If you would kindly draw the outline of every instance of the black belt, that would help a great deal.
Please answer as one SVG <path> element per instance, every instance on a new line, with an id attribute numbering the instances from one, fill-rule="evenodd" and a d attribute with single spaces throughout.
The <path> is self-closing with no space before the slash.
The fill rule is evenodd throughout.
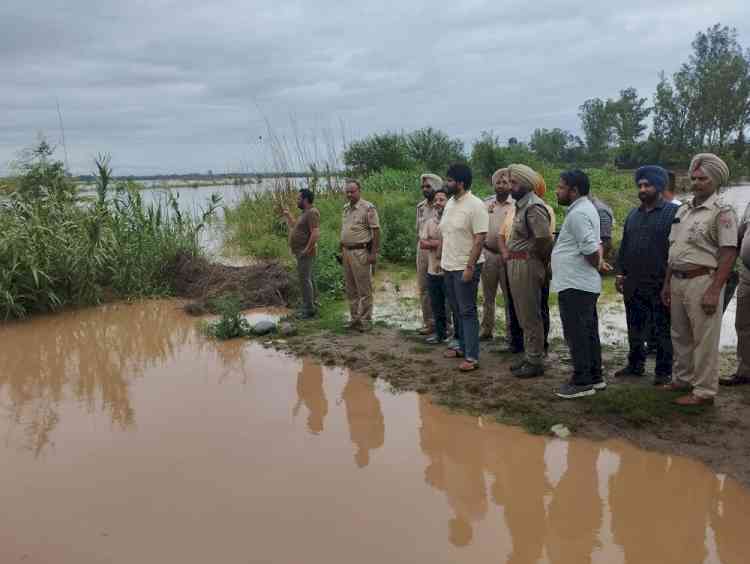
<path id="1" fill-rule="evenodd" d="M 348 250 L 352 250 L 367 249 L 369 245 L 369 243 L 363 243 L 359 244 L 342 244 L 343 247 Z"/>
<path id="2" fill-rule="evenodd" d="M 714 270 L 707 267 L 702 267 L 687 271 L 677 271 L 673 270 L 671 275 L 679 279 L 691 279 L 699 276 L 703 276 L 711 274 Z"/>

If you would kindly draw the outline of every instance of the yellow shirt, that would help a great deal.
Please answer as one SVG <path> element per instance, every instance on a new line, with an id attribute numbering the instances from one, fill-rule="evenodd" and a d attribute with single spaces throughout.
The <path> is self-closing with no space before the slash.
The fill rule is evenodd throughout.
<path id="1" fill-rule="evenodd" d="M 424 223 L 420 232 L 420 239 L 425 240 L 441 240 L 442 238 L 439 226 L 439 218 L 436 214 Z M 442 275 L 442 271 L 440 265 L 440 253 L 439 249 L 427 249 L 428 263 L 428 274 L 435 275 Z"/>
<path id="2" fill-rule="evenodd" d="M 466 267 L 473 244 L 474 236 L 481 233 L 487 233 L 489 220 L 487 210 L 483 201 L 470 192 L 466 192 L 458 201 L 454 195 L 449 199 L 444 210 L 440 224 L 440 229 L 443 239 L 441 266 L 444 271 L 463 271 Z M 485 260 L 481 253 L 477 263 L 481 263 Z"/>
<path id="3" fill-rule="evenodd" d="M 437 213 L 436 208 L 425 199 L 418 204 L 416 210 L 416 232 L 419 236 L 423 227 L 429 219 L 437 217 Z"/>
<path id="4" fill-rule="evenodd" d="M 737 247 L 738 232 L 737 217 L 734 209 L 715 193 L 700 205 L 695 205 L 693 200 L 682 204 L 676 213 L 669 237 L 669 266 L 676 270 L 691 270 L 697 267 L 717 268 L 720 247 Z"/>
<path id="5" fill-rule="evenodd" d="M 372 229 L 379 229 L 379 220 L 376 208 L 373 204 L 361 199 L 354 205 L 348 203 L 344 206 L 341 231 L 341 242 L 346 245 L 352 245 L 369 243 L 372 239 Z"/>

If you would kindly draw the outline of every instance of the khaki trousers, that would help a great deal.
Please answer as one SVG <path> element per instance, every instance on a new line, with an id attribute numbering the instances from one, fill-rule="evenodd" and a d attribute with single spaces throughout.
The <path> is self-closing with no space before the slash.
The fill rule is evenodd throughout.
<path id="1" fill-rule="evenodd" d="M 524 335 L 525 360 L 528 364 L 539 366 L 543 364 L 544 352 L 544 328 L 541 299 L 543 286 L 546 279 L 546 271 L 544 265 L 537 259 L 510 260 L 507 265 L 510 288 L 516 314 Z"/>
<path id="2" fill-rule="evenodd" d="M 344 272 L 345 290 L 350 309 L 351 320 L 354 324 L 364 321 L 370 322 L 372 318 L 372 267 L 367 261 L 369 256 L 367 249 L 344 249 L 342 255 L 342 263 Z"/>
<path id="3" fill-rule="evenodd" d="M 495 328 L 496 298 L 499 286 L 504 296 L 505 308 L 505 334 L 509 339 L 510 333 L 509 321 L 510 317 L 509 310 L 508 290 L 506 284 L 506 267 L 500 254 L 485 250 L 484 252 L 485 260 L 481 278 L 483 298 L 484 300 L 481 327 L 481 333 L 484 335 L 493 335 Z"/>
<path id="4" fill-rule="evenodd" d="M 428 284 L 428 257 L 429 251 L 418 248 L 416 257 L 417 277 L 417 282 L 419 298 L 421 305 L 423 321 L 424 327 L 433 328 L 434 324 L 433 314 L 432 310 Z"/>
<path id="5" fill-rule="evenodd" d="M 737 291 L 737 304 L 735 325 L 738 339 L 737 349 L 738 365 L 737 374 L 743 376 L 750 377 L 750 269 L 747 269 L 744 265 L 740 265 L 740 279 Z"/>
<path id="6" fill-rule="evenodd" d="M 671 334 L 674 352 L 673 380 L 679 384 L 692 384 L 693 394 L 699 397 L 708 398 L 715 396 L 718 390 L 719 370 L 719 347 L 722 315 L 720 306 L 723 301 L 724 287 L 721 292 L 718 311 L 711 315 L 706 315 L 701 306 L 703 295 L 712 282 L 712 276 L 706 275 L 689 279 L 671 278 Z"/>

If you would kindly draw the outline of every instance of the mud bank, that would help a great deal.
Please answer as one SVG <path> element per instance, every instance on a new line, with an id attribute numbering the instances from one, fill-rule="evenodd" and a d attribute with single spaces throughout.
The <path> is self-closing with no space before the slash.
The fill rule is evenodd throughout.
<path id="1" fill-rule="evenodd" d="M 339 335 L 328 332 L 295 337 L 284 341 L 273 341 L 268 344 L 300 355 L 313 356 L 327 365 L 345 366 L 385 381 L 396 391 L 413 391 L 430 396 L 434 402 L 462 412 L 490 417 L 502 423 L 520 425 L 535 433 L 548 433 L 551 426 L 558 423 L 568 426 L 577 436 L 593 439 L 625 438 L 642 448 L 698 458 L 715 470 L 733 476 L 746 485 L 750 485 L 750 427 L 747 416 L 750 405 L 750 386 L 721 390 L 714 407 L 679 408 L 671 403 L 674 394 L 655 389 L 652 383 L 653 359 L 647 364 L 647 375 L 641 380 L 616 381 L 608 376 L 609 389 L 585 400 L 567 401 L 556 398 L 552 391 L 570 378 L 571 366 L 567 350 L 559 340 L 553 341 L 547 362 L 546 376 L 528 381 L 519 381 L 511 375 L 509 367 L 515 359 L 513 355 L 499 354 L 499 343 L 482 343 L 481 370 L 467 374 L 459 373 L 456 360 L 442 358 L 443 347 L 429 347 L 411 332 L 377 326 L 371 333 L 363 335 L 358 333 Z M 610 375 L 625 364 L 626 350 L 607 346 L 603 354 L 605 374 Z M 727 353 L 722 358 L 723 372 L 730 372 L 735 356 Z"/>

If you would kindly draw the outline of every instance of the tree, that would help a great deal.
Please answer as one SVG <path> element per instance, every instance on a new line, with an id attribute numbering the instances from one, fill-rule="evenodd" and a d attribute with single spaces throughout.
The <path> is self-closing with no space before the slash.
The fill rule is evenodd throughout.
<path id="1" fill-rule="evenodd" d="M 443 172 L 450 164 L 461 161 L 465 161 L 463 142 L 457 139 L 450 139 L 447 134 L 429 127 L 414 131 L 406 136 L 406 141 L 409 157 L 413 160 L 426 166 L 428 170 L 436 172 Z"/>
<path id="2" fill-rule="evenodd" d="M 510 163 L 506 159 L 499 142 L 499 138 L 491 131 L 482 131 L 479 138 L 473 143 L 470 159 L 472 167 L 477 175 L 484 178 L 490 178 L 494 171 L 505 166 Z"/>
<path id="3" fill-rule="evenodd" d="M 407 169 L 414 164 L 409 155 L 409 148 L 403 134 L 393 133 L 371 135 L 364 139 L 352 142 L 344 153 L 344 163 L 357 174 L 367 174 L 379 171 L 385 168 Z"/>
<path id="4" fill-rule="evenodd" d="M 576 144 L 576 138 L 570 133 L 561 129 L 557 128 L 550 130 L 542 128 L 534 131 L 531 137 L 529 145 L 536 155 L 548 162 L 557 163 L 566 161 L 566 154 L 569 148 Z M 580 145 L 580 139 L 578 141 Z"/>
<path id="5" fill-rule="evenodd" d="M 66 178 L 64 163 L 53 159 L 56 148 L 42 136 L 36 144 L 21 151 L 18 160 L 12 163 L 12 167 L 19 176 L 18 185 L 18 194 L 22 197 L 30 199 L 37 199 L 55 195 L 61 197 L 73 197 L 76 187 Z"/>
<path id="6" fill-rule="evenodd" d="M 639 98 L 635 88 L 630 87 L 620 91 L 620 99 L 613 101 L 608 101 L 607 104 L 613 127 L 620 147 L 635 145 L 647 128 L 645 121 L 652 109 L 646 106 L 648 98 Z"/>
<path id="7" fill-rule="evenodd" d="M 583 130 L 587 149 L 590 159 L 599 162 L 604 162 L 607 158 L 607 152 L 614 137 L 613 121 L 610 109 L 605 101 L 599 98 L 594 98 L 585 101 L 579 108 L 579 116 L 581 120 Z"/>

